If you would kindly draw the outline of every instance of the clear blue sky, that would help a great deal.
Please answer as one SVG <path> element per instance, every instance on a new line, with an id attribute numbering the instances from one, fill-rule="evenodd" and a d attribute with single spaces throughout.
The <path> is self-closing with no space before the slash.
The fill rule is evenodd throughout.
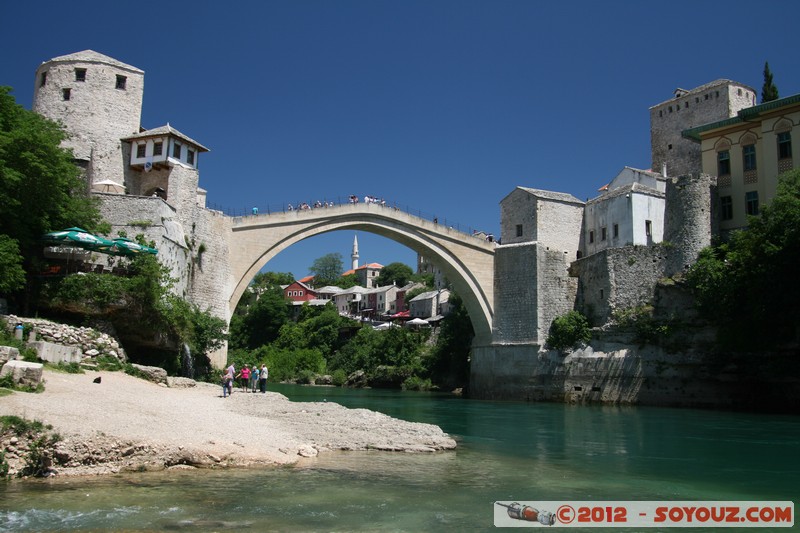
<path id="1" fill-rule="evenodd" d="M 44 60 L 89 48 L 145 70 L 143 127 L 152 128 L 168 123 L 212 150 L 200 157 L 201 186 L 208 190 L 208 204 L 246 212 L 252 207 L 370 194 L 464 226 L 499 234 L 499 202 L 518 185 L 562 191 L 586 200 L 624 166 L 650 168 L 648 107 L 669 99 L 676 87 L 689 89 L 719 78 L 730 78 L 761 90 L 763 62 L 768 60 L 782 97 L 800 92 L 800 60 L 796 34 L 800 3 L 780 0 L 765 4 L 738 1 L 677 3 L 625 1 L 551 2 L 504 0 L 350 1 L 106 2 L 5 2 L 2 9 L 4 50 L 0 56 L 0 85 L 11 85 L 18 102 L 30 109 L 36 67 Z M 267 269 L 303 276 L 316 257 L 339 251 L 347 268 L 354 231 L 311 238 L 283 252 L 267 265 Z M 391 241 L 359 231 L 361 262 L 415 264 L 415 253 Z"/>

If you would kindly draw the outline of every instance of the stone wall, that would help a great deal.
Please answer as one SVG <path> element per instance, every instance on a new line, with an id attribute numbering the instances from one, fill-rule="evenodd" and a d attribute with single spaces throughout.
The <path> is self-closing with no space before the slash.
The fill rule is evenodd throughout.
<path id="1" fill-rule="evenodd" d="M 100 210 L 102 215 L 112 226 L 111 238 L 117 236 L 120 231 L 124 231 L 127 236 L 132 239 L 142 233 L 147 241 L 154 241 L 157 249 L 159 262 L 170 269 L 170 275 L 177 280 L 174 289 L 176 294 L 185 296 L 188 292 L 190 273 L 190 252 L 187 242 L 189 238 L 186 234 L 184 226 L 179 220 L 176 211 L 168 204 L 158 197 L 145 197 L 129 195 L 98 194 L 102 200 Z M 115 264 L 124 264 L 126 260 L 121 258 L 114 258 Z"/>
<path id="2" fill-rule="evenodd" d="M 494 291 L 495 299 L 494 303 L 493 340 L 499 343 L 536 343 L 538 338 L 538 294 L 537 249 L 539 245 L 533 242 L 498 246 L 495 252 Z"/>
<path id="3" fill-rule="evenodd" d="M 614 311 L 652 303 L 655 296 L 657 283 L 662 278 L 669 248 L 664 246 L 628 246 L 630 247 L 608 249 L 571 263 L 570 272 L 578 281 L 576 308 L 589 318 L 592 325 L 602 325 L 609 321 Z"/>
<path id="4" fill-rule="evenodd" d="M 26 329 L 32 331 L 30 338 L 25 340 L 32 342 L 38 342 L 42 341 L 68 347 L 74 347 L 80 349 L 84 361 L 100 356 L 109 356 L 123 361 L 128 360 L 125 352 L 108 325 L 102 326 L 106 331 L 90 327 L 78 327 L 49 321 L 43 319 L 18 317 L 14 315 L 0 317 L 0 322 L 5 321 L 4 327 L 10 330 L 14 328 L 17 323 L 22 323 Z"/>
<path id="5" fill-rule="evenodd" d="M 470 396 L 479 399 L 646 405 L 677 407 L 752 408 L 756 407 L 793 411 L 800 403 L 799 378 L 772 373 L 755 376 L 735 364 L 720 365 L 704 351 L 670 353 L 657 346 L 640 347 L 629 337 L 612 342 L 593 341 L 592 345 L 566 355 L 553 351 L 539 351 L 536 345 L 496 345 L 476 347 L 472 351 Z M 764 354 L 773 366 L 786 365 L 786 357 Z"/>
<path id="6" fill-rule="evenodd" d="M 578 281 L 570 277 L 564 251 L 550 249 L 538 243 L 522 243 L 499 246 L 495 251 L 494 310 L 493 341 L 499 343 L 541 343 L 546 337 L 553 319 L 573 309 Z"/>

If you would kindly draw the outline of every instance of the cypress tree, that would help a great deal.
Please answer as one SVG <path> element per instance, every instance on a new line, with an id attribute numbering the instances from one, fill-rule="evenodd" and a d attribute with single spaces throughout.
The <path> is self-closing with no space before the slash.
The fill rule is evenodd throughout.
<path id="1" fill-rule="evenodd" d="M 768 62 L 765 62 L 763 74 L 764 78 L 761 95 L 762 103 L 764 103 L 778 99 L 779 95 L 777 87 L 773 84 L 773 76 L 769 68 Z"/>

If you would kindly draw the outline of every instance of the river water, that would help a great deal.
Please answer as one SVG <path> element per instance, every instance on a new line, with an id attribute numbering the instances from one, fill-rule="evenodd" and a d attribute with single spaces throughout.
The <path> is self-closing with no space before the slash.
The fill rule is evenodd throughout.
<path id="1" fill-rule="evenodd" d="M 659 408 L 585 406 L 464 400 L 446 394 L 273 385 L 269 387 L 297 401 L 335 401 L 350 407 L 366 407 L 403 419 L 437 424 L 459 441 L 456 451 L 428 454 L 372 452 L 332 452 L 295 466 L 266 469 L 149 473 L 89 479 L 62 479 L 0 483 L 0 531 L 171 531 L 477 531 L 493 529 L 494 501 L 601 500 L 796 500 L 800 493 L 800 417 Z"/>

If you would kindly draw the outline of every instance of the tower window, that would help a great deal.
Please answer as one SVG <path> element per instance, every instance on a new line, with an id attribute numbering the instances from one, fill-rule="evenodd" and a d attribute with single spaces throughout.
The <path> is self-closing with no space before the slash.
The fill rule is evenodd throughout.
<path id="1" fill-rule="evenodd" d="M 85 82 L 86 78 L 86 69 L 84 68 L 76 68 L 75 71 L 75 81 L 81 82 Z"/>
<path id="2" fill-rule="evenodd" d="M 607 229 L 608 228 L 605 227 L 601 228 L 601 240 L 604 241 L 606 240 L 607 234 Z"/>
<path id="3" fill-rule="evenodd" d="M 652 235 L 652 221 L 646 219 L 645 224 L 645 230 L 646 236 L 651 237 Z"/>
<path id="4" fill-rule="evenodd" d="M 163 151 L 163 142 L 155 142 L 154 145 L 153 156 L 158 156 L 162 155 Z"/>
<path id="5" fill-rule="evenodd" d="M 116 75 L 116 89 L 123 90 L 127 89 L 126 88 L 126 83 L 127 79 L 126 76 L 118 75 Z"/>
<path id="6" fill-rule="evenodd" d="M 589 234 L 589 243 L 593 243 L 594 241 L 594 231 L 590 231 Z"/>
<path id="7" fill-rule="evenodd" d="M 518 237 L 522 237 L 523 235 L 523 228 L 522 224 L 518 224 L 517 226 L 516 224 L 516 236 Z"/>
<path id="8" fill-rule="evenodd" d="M 40 87 L 41 87 L 45 86 L 47 78 L 47 72 L 43 72 L 41 75 L 40 82 Z"/>
<path id="9" fill-rule="evenodd" d="M 71 89 L 67 88 L 63 89 L 62 90 L 62 96 L 64 101 L 66 101 L 70 100 L 71 96 Z"/>
<path id="10" fill-rule="evenodd" d="M 619 236 L 619 228 L 618 224 L 615 223 L 613 226 L 613 236 L 614 238 L 618 238 Z"/>
<path id="11" fill-rule="evenodd" d="M 177 159 L 181 159 L 181 145 L 177 143 L 176 142 L 173 146 L 173 157 Z"/>
<path id="12" fill-rule="evenodd" d="M 194 163 L 195 158 L 195 154 L 194 150 L 188 149 L 187 150 L 187 163 L 193 165 Z"/>
<path id="13" fill-rule="evenodd" d="M 142 143 L 137 145 L 137 153 L 136 157 L 139 158 L 144 158 L 146 155 L 146 143 Z"/>

